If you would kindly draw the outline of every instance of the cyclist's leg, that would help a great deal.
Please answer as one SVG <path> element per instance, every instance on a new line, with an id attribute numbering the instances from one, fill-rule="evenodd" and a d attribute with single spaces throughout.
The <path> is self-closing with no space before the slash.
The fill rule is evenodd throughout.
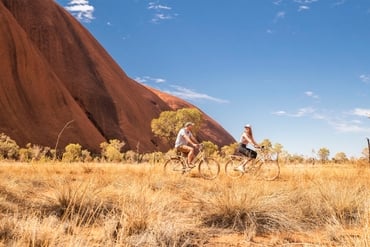
<path id="1" fill-rule="evenodd" d="M 237 150 L 238 154 L 239 154 L 246 158 L 246 160 L 242 162 L 241 163 L 236 169 L 241 172 L 243 172 L 245 171 L 245 167 L 247 163 L 248 163 L 251 158 L 250 153 L 250 149 L 244 144 L 239 144 L 239 146 Z"/>
<path id="2" fill-rule="evenodd" d="M 191 163 L 193 160 L 195 156 L 194 148 L 186 145 L 182 145 L 177 148 L 179 151 L 187 154 L 187 160 L 188 164 L 192 164 Z"/>
<path id="3" fill-rule="evenodd" d="M 245 150 L 246 156 L 248 156 L 249 158 L 256 159 L 257 155 L 257 152 L 249 148 L 246 148 L 246 152 Z"/>

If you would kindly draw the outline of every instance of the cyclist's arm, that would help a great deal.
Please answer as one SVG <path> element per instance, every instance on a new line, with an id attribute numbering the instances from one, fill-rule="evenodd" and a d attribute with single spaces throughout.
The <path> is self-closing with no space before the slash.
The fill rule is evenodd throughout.
<path id="1" fill-rule="evenodd" d="M 196 146 L 198 143 L 196 139 L 191 135 L 190 136 L 184 135 L 184 136 L 188 143 L 189 144 L 193 146 Z"/>
<path id="2" fill-rule="evenodd" d="M 253 144 L 254 147 L 259 147 L 258 143 L 254 140 L 253 136 L 245 135 L 246 138 L 249 143 Z"/>

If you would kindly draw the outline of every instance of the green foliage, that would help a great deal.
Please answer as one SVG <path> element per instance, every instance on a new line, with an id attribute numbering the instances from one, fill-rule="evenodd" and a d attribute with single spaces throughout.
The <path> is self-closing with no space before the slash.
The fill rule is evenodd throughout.
<path id="1" fill-rule="evenodd" d="M 0 159 L 17 159 L 19 155 L 19 147 L 16 142 L 9 137 L 3 133 L 0 133 Z"/>
<path id="2" fill-rule="evenodd" d="M 348 159 L 345 153 L 343 152 L 338 152 L 334 157 L 334 162 L 337 163 L 343 163 L 348 161 Z"/>
<path id="3" fill-rule="evenodd" d="M 142 161 L 143 157 L 143 155 L 131 150 L 129 150 L 123 154 L 123 160 L 124 160 L 129 163 L 138 163 Z"/>
<path id="4" fill-rule="evenodd" d="M 21 148 L 19 152 L 19 160 L 23 162 L 36 161 L 47 161 L 52 159 L 53 155 L 52 150 L 48 147 L 44 147 L 39 145 L 28 143 L 25 148 Z"/>
<path id="5" fill-rule="evenodd" d="M 222 157 L 226 157 L 230 155 L 233 155 L 235 152 L 238 146 L 238 143 L 236 142 L 229 145 L 225 146 L 224 145 L 221 149 L 221 155 Z"/>
<path id="6" fill-rule="evenodd" d="M 217 155 L 218 153 L 218 149 L 219 149 L 217 145 L 209 141 L 205 141 L 201 143 L 204 145 L 204 151 L 207 157 L 208 156 Z"/>
<path id="7" fill-rule="evenodd" d="M 278 154 L 282 153 L 283 151 L 283 145 L 282 145 L 279 143 L 275 143 L 272 148 L 272 151 Z"/>
<path id="8" fill-rule="evenodd" d="M 147 162 L 153 164 L 157 164 L 155 163 L 162 164 L 164 161 L 164 154 L 161 152 L 151 152 L 153 153 L 149 153 L 141 154 L 141 158 L 140 162 Z"/>
<path id="9" fill-rule="evenodd" d="M 82 153 L 83 161 L 85 162 L 89 162 L 93 161 L 93 157 L 91 155 L 90 151 L 89 151 L 85 149 L 81 151 L 83 152 Z"/>
<path id="10" fill-rule="evenodd" d="M 75 162 L 82 161 L 82 148 L 80 144 L 70 144 L 65 147 L 65 152 L 64 152 L 62 157 L 62 161 L 69 162 Z"/>
<path id="11" fill-rule="evenodd" d="M 80 144 L 70 144 L 65 147 L 65 152 L 63 153 L 62 160 L 66 162 L 76 162 L 87 161 L 91 161 L 92 159 L 90 152 L 87 150 L 83 150 Z"/>
<path id="12" fill-rule="evenodd" d="M 268 151 L 269 152 L 270 152 L 272 148 L 272 144 L 270 140 L 269 139 L 265 139 L 258 145 L 263 146 L 264 146 L 264 149 Z"/>
<path id="13" fill-rule="evenodd" d="M 324 162 L 328 161 L 329 155 L 330 155 L 330 151 L 326 148 L 320 148 L 318 152 L 318 155 L 321 161 Z"/>
<path id="14" fill-rule="evenodd" d="M 175 157 L 177 153 L 176 148 L 175 148 L 168 150 L 164 155 L 165 159 L 171 157 Z"/>
<path id="15" fill-rule="evenodd" d="M 192 122 L 196 125 L 193 128 L 193 134 L 195 135 L 198 130 L 199 130 L 201 122 L 203 121 L 202 114 L 198 109 L 194 108 L 183 108 L 176 111 L 163 111 L 158 118 L 152 120 L 151 125 L 152 132 L 157 136 L 165 139 L 171 143 L 174 143 L 178 132 L 184 125 L 187 122 Z"/>
<path id="16" fill-rule="evenodd" d="M 114 140 L 109 140 L 109 143 L 105 142 L 104 142 L 100 144 L 101 150 L 101 155 L 104 160 L 111 162 L 121 162 L 123 159 L 123 153 L 121 153 L 121 148 L 126 144 L 116 139 L 112 139 Z"/>
<path id="17" fill-rule="evenodd" d="M 30 149 L 24 148 L 20 148 L 19 153 L 19 161 L 24 162 L 28 162 L 32 160 L 32 155 L 30 151 L 28 150 Z"/>
<path id="18" fill-rule="evenodd" d="M 294 154 L 295 155 L 290 155 L 287 157 L 287 161 L 289 161 L 291 163 L 298 164 L 303 163 L 304 159 L 304 157 L 300 155 Z"/>

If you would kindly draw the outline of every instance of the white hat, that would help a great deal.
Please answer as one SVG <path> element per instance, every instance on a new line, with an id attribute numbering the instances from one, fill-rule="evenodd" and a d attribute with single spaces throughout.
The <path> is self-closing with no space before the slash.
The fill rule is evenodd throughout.
<path id="1" fill-rule="evenodd" d="M 251 125 L 249 124 L 247 124 L 243 127 L 247 128 L 251 128 Z"/>
<path id="2" fill-rule="evenodd" d="M 187 122 L 187 124 L 186 122 L 184 126 L 187 127 L 190 125 L 194 125 L 194 123 L 192 122 Z"/>

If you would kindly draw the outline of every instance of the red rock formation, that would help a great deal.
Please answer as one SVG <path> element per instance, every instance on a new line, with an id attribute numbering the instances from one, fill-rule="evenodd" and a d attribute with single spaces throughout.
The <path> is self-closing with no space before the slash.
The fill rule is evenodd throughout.
<path id="1" fill-rule="evenodd" d="M 160 112 L 171 109 L 171 104 L 142 85 L 129 78 L 105 50 L 86 29 L 67 12 L 52 0 L 0 0 L 0 130 L 12 138 L 21 146 L 30 143 L 52 147 L 56 144 L 57 136 L 68 121 L 75 120 L 60 136 L 60 149 L 69 143 L 80 143 L 83 147 L 95 152 L 100 152 L 99 143 L 111 139 L 118 139 L 124 141 L 126 150 L 139 148 L 139 152 L 164 151 L 171 147 L 152 135 L 150 124 L 151 120 L 159 116 Z M 233 139 L 224 129 L 211 119 L 206 118 L 217 137 L 207 138 L 215 143 L 230 144 Z M 179 105 L 187 102 L 177 99 Z M 170 101 L 177 101 L 173 96 Z"/>

